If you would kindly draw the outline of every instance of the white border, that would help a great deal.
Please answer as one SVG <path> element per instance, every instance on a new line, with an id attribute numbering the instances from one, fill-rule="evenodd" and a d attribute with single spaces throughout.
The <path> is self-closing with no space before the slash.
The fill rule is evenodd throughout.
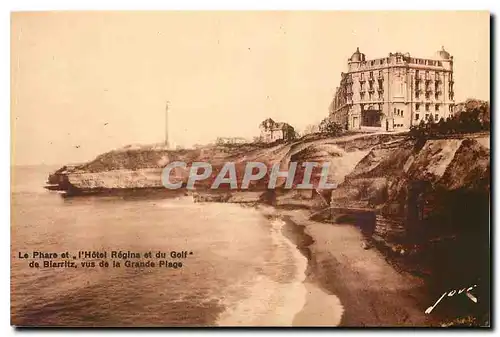
<path id="1" fill-rule="evenodd" d="M 433 0 L 396 1 L 378 0 L 363 0 L 331 2 L 315 0 L 301 1 L 291 0 L 275 1 L 239 0 L 241 1 L 217 0 L 154 1 L 150 0 L 132 1 L 128 0 L 116 1 L 90 0 L 66 1 L 62 0 L 38 1 L 13 1 L 0 3 L 1 25 L 0 33 L 1 45 L 5 48 L 2 54 L 2 63 L 1 72 L 2 86 L 1 105 L 4 109 L 0 126 L 0 148 L 1 154 L 5 161 L 10 163 L 10 11 L 58 10 L 218 10 L 327 10 L 489 10 L 493 13 L 498 13 L 498 1 L 494 0 L 455 1 L 444 4 Z M 10 327 L 10 173 L 8 164 L 0 165 L 1 175 L 0 183 L 2 187 L 1 191 L 2 220 L 2 233 L 1 237 L 3 250 L 1 268 L 2 273 L 1 288 L 3 293 L 1 311 L 2 327 L 2 335 L 10 336 L 17 332 Z M 220 332 L 220 330 L 196 331 L 183 330 L 193 336 Z M 85 331 L 79 332 L 79 336 L 96 335 L 104 335 L 104 332 L 96 332 Z M 497 197 L 493 209 L 499 210 L 500 202 Z M 495 116 L 495 130 L 500 126 L 499 118 Z M 183 333 L 176 331 L 166 331 L 173 336 Z M 58 335 L 69 335 L 71 331 L 58 332 Z M 497 98 L 499 88 L 492 84 Z M 495 232 L 495 242 L 498 242 L 498 228 Z M 372 331 L 357 332 L 356 334 L 367 334 Z M 46 335 L 55 335 L 54 330 L 46 333 Z M 495 45 L 499 42 L 496 34 L 494 38 Z M 271 333 L 262 331 L 258 333 L 266 335 Z M 398 330 L 395 334 L 404 334 Z M 494 262 L 499 257 L 495 254 Z M 497 286 L 495 294 L 499 294 Z M 138 333 L 133 330 L 128 333 Z"/>

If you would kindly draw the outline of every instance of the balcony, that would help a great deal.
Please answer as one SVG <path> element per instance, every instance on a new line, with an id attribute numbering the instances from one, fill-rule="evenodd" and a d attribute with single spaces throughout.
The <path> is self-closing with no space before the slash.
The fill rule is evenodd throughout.
<path id="1" fill-rule="evenodd" d="M 377 90 L 378 92 L 383 93 L 384 91 L 383 87 L 378 87 Z"/>
<path id="2" fill-rule="evenodd" d="M 372 93 L 375 92 L 374 88 L 372 87 L 371 86 L 368 90 L 368 92 Z"/>
<path id="3" fill-rule="evenodd" d="M 362 83 L 366 82 L 366 80 L 362 77 L 360 77 L 359 82 Z"/>

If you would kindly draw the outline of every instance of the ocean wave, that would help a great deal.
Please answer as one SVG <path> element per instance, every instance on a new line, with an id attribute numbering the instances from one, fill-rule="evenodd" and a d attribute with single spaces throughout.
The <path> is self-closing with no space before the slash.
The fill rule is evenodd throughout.
<path id="1" fill-rule="evenodd" d="M 272 244 L 271 249 L 275 250 L 271 255 L 272 260 L 276 259 L 279 261 L 271 261 L 267 268 L 267 272 L 255 274 L 250 282 L 243 280 L 234 287 L 241 287 L 241 291 L 236 295 L 224 297 L 223 303 L 227 309 L 220 315 L 217 321 L 217 325 L 222 326 L 292 326 L 295 315 L 306 305 L 306 288 L 304 284 L 307 260 L 296 248 L 292 243 L 281 234 L 281 227 L 286 224 L 279 218 L 270 222 L 270 229 Z M 274 268 L 284 268 L 286 263 L 294 263 L 294 275 L 289 276 L 287 283 L 269 275 L 271 263 Z M 275 274 L 281 274 L 282 270 L 274 270 Z M 294 259 L 287 259 L 291 254 Z"/>

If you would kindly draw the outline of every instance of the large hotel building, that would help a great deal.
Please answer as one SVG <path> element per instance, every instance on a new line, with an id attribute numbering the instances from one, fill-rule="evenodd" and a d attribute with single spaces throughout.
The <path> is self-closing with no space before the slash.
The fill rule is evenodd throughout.
<path id="1" fill-rule="evenodd" d="M 415 125 L 432 120 L 436 122 L 453 114 L 454 104 L 453 56 L 443 49 L 437 52 L 435 59 L 412 58 L 409 53 L 390 53 L 388 57 L 370 60 L 366 60 L 365 54 L 361 53 L 358 48 L 348 61 L 348 72 L 341 74 L 340 86 L 336 90 L 335 96 L 329 108 L 330 118 L 349 130 L 371 129 L 392 130 L 403 130 Z"/>

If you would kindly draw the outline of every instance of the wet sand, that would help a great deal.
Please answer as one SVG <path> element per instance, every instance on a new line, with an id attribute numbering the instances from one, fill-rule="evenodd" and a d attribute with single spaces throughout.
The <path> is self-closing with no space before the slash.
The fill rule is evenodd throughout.
<path id="1" fill-rule="evenodd" d="M 373 248 L 367 250 L 363 248 L 363 236 L 358 228 L 351 225 L 323 223 L 309 220 L 309 210 L 284 210 L 258 206 L 266 214 L 280 217 L 288 223 L 283 229 L 283 234 L 289 238 L 309 260 L 304 283 L 307 289 L 306 302 L 302 310 L 296 314 L 293 324 L 297 326 L 330 326 L 365 327 L 428 326 L 433 324 L 424 312 L 429 305 L 425 295 L 423 281 L 417 277 L 398 271 L 388 263 L 380 252 Z"/>

